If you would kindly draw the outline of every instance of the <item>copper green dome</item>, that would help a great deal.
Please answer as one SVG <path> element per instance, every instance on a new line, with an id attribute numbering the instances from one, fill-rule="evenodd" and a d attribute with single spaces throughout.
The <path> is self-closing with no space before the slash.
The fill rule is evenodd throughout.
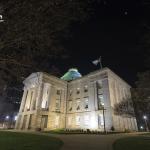
<path id="1" fill-rule="evenodd" d="M 70 81 L 81 77 L 83 76 L 80 74 L 76 68 L 73 68 L 69 69 L 67 73 L 66 73 L 60 78 L 66 81 Z"/>

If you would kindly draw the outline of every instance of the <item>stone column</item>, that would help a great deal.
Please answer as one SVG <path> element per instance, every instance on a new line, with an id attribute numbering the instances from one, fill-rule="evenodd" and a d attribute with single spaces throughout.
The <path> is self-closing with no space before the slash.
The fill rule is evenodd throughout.
<path id="1" fill-rule="evenodd" d="M 134 122 L 135 130 L 138 131 L 137 122 L 135 116 L 133 120 L 134 120 Z"/>
<path id="2" fill-rule="evenodd" d="M 22 123 L 22 119 L 23 115 L 21 115 L 24 110 L 26 102 L 26 99 L 28 91 L 26 87 L 24 87 L 24 90 L 22 98 L 20 107 L 18 115 L 18 119 L 16 121 L 15 125 L 15 129 L 20 129 L 21 123 Z M 19 118 L 19 116 L 20 116 L 20 117 Z"/>
<path id="3" fill-rule="evenodd" d="M 38 111 L 41 107 L 41 102 L 43 94 L 43 83 L 40 83 L 37 91 L 36 105 L 36 107 Z"/>
<path id="4" fill-rule="evenodd" d="M 26 99 L 28 91 L 27 88 L 24 87 L 24 91 L 22 99 L 20 108 L 19 113 L 23 112 L 21 111 L 24 110 L 25 105 L 26 103 Z"/>
<path id="5" fill-rule="evenodd" d="M 48 91 L 49 89 L 47 97 L 47 101 L 48 105 L 47 103 L 48 109 L 50 107 L 51 95 L 51 84 L 49 84 Z"/>
<path id="6" fill-rule="evenodd" d="M 95 81 L 91 86 L 93 86 L 94 92 L 94 110 L 98 110 L 98 101 L 97 96 L 98 98 L 97 93 L 98 95 L 97 90 L 97 86 Z"/>
<path id="7" fill-rule="evenodd" d="M 113 120 L 112 115 L 113 113 L 111 105 L 111 100 L 110 93 L 111 95 L 110 90 L 110 83 L 108 78 L 106 78 L 102 80 L 103 90 L 104 105 L 105 110 L 106 108 L 105 113 L 105 120 L 106 130 L 109 131 L 113 125 Z"/>
<path id="8" fill-rule="evenodd" d="M 39 86 L 37 89 L 36 105 L 36 112 L 37 112 L 35 116 L 35 129 L 40 128 L 41 120 L 41 114 L 40 116 L 41 108 L 41 102 L 43 94 L 43 83 L 41 83 L 43 82 L 39 83 L 38 87 Z"/>

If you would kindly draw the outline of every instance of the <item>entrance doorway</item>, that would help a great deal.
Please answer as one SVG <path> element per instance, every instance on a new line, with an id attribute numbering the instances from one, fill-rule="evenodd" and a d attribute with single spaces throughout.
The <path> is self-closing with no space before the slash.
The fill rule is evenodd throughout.
<path id="1" fill-rule="evenodd" d="M 48 119 L 48 115 L 42 115 L 41 122 L 41 129 L 47 128 Z"/>
<path id="2" fill-rule="evenodd" d="M 28 115 L 24 115 L 22 127 L 22 129 L 26 129 L 27 116 Z"/>

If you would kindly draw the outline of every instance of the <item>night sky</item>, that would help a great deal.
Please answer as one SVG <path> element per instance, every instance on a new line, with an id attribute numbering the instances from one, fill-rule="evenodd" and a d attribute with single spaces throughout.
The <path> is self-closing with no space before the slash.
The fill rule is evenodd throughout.
<path id="1" fill-rule="evenodd" d="M 120 4 L 118 1 L 109 1 L 102 3 L 99 5 L 95 6 L 96 10 L 95 14 L 85 23 L 79 24 L 74 25 L 71 29 L 72 38 L 65 41 L 65 47 L 69 52 L 70 57 L 67 59 L 59 63 L 56 63 L 62 72 L 66 72 L 69 68 L 76 67 L 82 75 L 84 75 L 99 68 L 99 66 L 94 66 L 91 62 L 96 59 L 100 56 L 102 56 L 102 62 L 104 67 L 108 67 L 120 76 L 130 84 L 134 87 L 134 83 L 137 79 L 136 76 L 137 72 L 145 71 L 146 69 L 144 66 L 145 55 L 145 51 L 139 42 L 140 38 L 143 34 L 144 30 L 142 26 L 143 21 L 149 17 L 148 13 L 144 5 L 143 5 L 137 1 L 132 0 L 132 2 L 128 0 L 124 1 L 125 0 L 120 0 Z"/>

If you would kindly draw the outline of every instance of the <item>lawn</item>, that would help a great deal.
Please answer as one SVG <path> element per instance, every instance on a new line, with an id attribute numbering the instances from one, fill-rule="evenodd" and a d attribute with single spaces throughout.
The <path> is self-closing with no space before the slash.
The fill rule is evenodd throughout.
<path id="1" fill-rule="evenodd" d="M 57 138 L 41 135 L 28 134 L 24 133 L 6 132 L 0 131 L 0 150 L 59 150 L 63 144 L 63 142 Z"/>
<path id="2" fill-rule="evenodd" d="M 150 150 L 150 136 L 138 136 L 134 137 L 129 137 L 120 139 L 116 141 L 113 145 L 113 150 Z"/>

